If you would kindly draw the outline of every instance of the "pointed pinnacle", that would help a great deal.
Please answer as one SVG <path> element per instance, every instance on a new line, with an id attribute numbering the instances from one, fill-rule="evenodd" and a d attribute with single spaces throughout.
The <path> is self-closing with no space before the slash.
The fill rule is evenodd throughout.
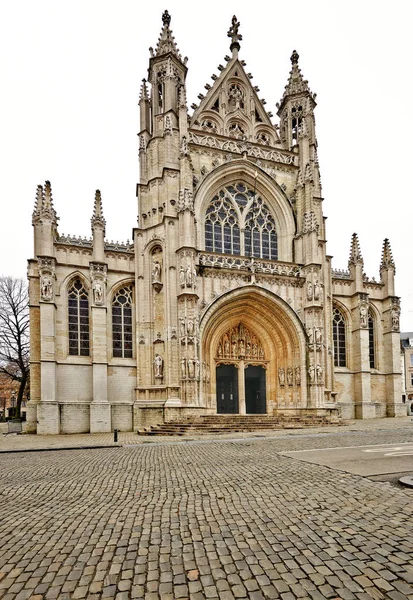
<path id="1" fill-rule="evenodd" d="M 389 240 L 390 239 L 386 238 L 383 243 L 382 255 L 381 259 L 380 270 L 380 274 L 384 270 L 393 269 L 395 272 L 395 265 L 390 244 Z"/>
<path id="2" fill-rule="evenodd" d="M 102 228 L 105 235 L 105 230 L 106 222 L 103 215 L 102 203 L 101 198 L 101 194 L 100 190 L 96 190 L 95 194 L 94 205 L 93 215 L 91 219 L 92 230 L 96 228 Z"/>
<path id="3" fill-rule="evenodd" d="M 353 233 L 351 243 L 349 260 L 348 265 L 363 265 L 364 263 L 360 248 L 358 237 L 356 233 Z"/>
<path id="4" fill-rule="evenodd" d="M 147 83 L 145 77 L 142 81 L 142 83 L 140 93 L 140 100 L 144 100 L 142 101 L 149 100 L 149 98 L 148 91 L 146 83 Z"/>
<path id="5" fill-rule="evenodd" d="M 171 21 L 171 17 L 166 9 L 162 16 L 163 27 L 161 31 L 155 51 L 151 50 L 151 56 L 158 56 L 170 53 L 174 54 L 182 63 L 182 57 L 176 44 L 175 39 L 169 26 Z"/>

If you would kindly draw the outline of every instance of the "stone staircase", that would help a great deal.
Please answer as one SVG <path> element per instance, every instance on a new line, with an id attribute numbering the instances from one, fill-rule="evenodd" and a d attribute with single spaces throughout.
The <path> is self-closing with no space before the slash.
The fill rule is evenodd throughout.
<path id="1" fill-rule="evenodd" d="M 265 414 L 253 415 L 216 414 L 212 415 L 194 416 L 148 427 L 137 431 L 138 436 L 183 436 L 189 434 L 197 435 L 204 434 L 224 434 L 240 432 L 248 432 L 270 430 L 309 428 L 340 425 L 339 421 L 326 415 L 306 415 L 302 416 L 294 415 L 285 416 L 281 415 L 274 416 Z"/>

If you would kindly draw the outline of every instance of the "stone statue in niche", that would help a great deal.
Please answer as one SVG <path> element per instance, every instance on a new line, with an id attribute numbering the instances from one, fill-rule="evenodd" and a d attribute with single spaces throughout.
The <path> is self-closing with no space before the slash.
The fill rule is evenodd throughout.
<path id="1" fill-rule="evenodd" d="M 313 299 L 313 286 L 312 282 L 308 281 L 307 284 L 307 300 L 310 301 Z"/>
<path id="2" fill-rule="evenodd" d="M 102 304 L 103 300 L 103 288 L 102 281 L 98 279 L 93 282 L 93 292 L 94 300 L 95 304 Z"/>
<path id="3" fill-rule="evenodd" d="M 301 370 L 299 366 L 295 368 L 295 377 L 296 385 L 299 386 L 301 385 Z"/>
<path id="4" fill-rule="evenodd" d="M 309 340 L 309 344 L 312 345 L 314 342 L 314 329 L 310 327 L 307 327 L 307 332 Z"/>
<path id="5" fill-rule="evenodd" d="M 313 287 L 314 296 L 314 300 L 318 301 L 320 298 L 321 292 L 321 288 L 320 284 L 318 280 L 316 280 Z"/>
<path id="6" fill-rule="evenodd" d="M 187 361 L 188 367 L 188 375 L 189 379 L 194 379 L 195 375 L 195 360 L 191 358 L 190 357 Z"/>
<path id="7" fill-rule="evenodd" d="M 317 382 L 320 383 L 322 383 L 323 375 L 323 370 L 321 365 L 317 363 L 316 368 Z"/>
<path id="8" fill-rule="evenodd" d="M 360 307 L 359 312 L 360 310 L 360 326 L 364 328 L 367 328 L 368 324 L 368 310 L 366 305 L 365 304 L 361 304 Z"/>
<path id="9" fill-rule="evenodd" d="M 180 337 L 185 337 L 186 333 L 186 329 L 185 320 L 184 318 L 180 318 Z"/>
<path id="10" fill-rule="evenodd" d="M 200 363 L 199 359 L 195 359 L 195 376 L 198 381 L 200 378 Z"/>
<path id="11" fill-rule="evenodd" d="M 210 381 L 210 366 L 208 362 L 206 365 L 206 382 L 209 383 Z"/>
<path id="12" fill-rule="evenodd" d="M 185 279 L 185 283 L 187 287 L 192 287 L 193 280 L 192 279 L 192 269 L 190 264 L 188 264 L 186 268 Z"/>
<path id="13" fill-rule="evenodd" d="M 186 360 L 187 359 L 183 358 L 181 360 L 181 373 L 182 379 L 186 379 L 187 374 L 186 367 Z"/>
<path id="14" fill-rule="evenodd" d="M 285 369 L 281 367 L 278 369 L 278 373 L 279 381 L 280 386 L 284 386 L 285 384 Z"/>
<path id="15" fill-rule="evenodd" d="M 48 301 L 52 300 L 53 296 L 53 288 L 52 279 L 50 275 L 46 274 L 42 276 L 41 281 L 41 292 L 42 300 Z"/>
<path id="16" fill-rule="evenodd" d="M 315 369 L 314 365 L 310 365 L 309 369 L 308 370 L 309 377 L 310 381 L 310 384 L 314 384 L 315 382 Z"/>
<path id="17" fill-rule="evenodd" d="M 180 287 L 183 288 L 185 287 L 186 278 L 185 271 L 184 267 L 181 265 L 179 273 L 179 279 Z"/>
<path id="18" fill-rule="evenodd" d="M 187 324 L 187 335 L 191 337 L 195 336 L 194 335 L 194 322 L 192 319 L 188 319 Z"/>
<path id="19" fill-rule="evenodd" d="M 161 265 L 159 261 L 158 260 L 154 260 L 153 264 L 152 275 L 152 283 L 161 283 Z"/>
<path id="20" fill-rule="evenodd" d="M 288 367 L 287 370 L 287 382 L 289 386 L 292 386 L 293 384 L 293 369 L 290 367 Z"/>
<path id="21" fill-rule="evenodd" d="M 316 327 L 314 331 L 315 343 L 316 341 L 317 346 L 321 346 L 322 344 L 323 337 L 321 328 L 317 327 Z"/>
<path id="22" fill-rule="evenodd" d="M 157 353 L 156 352 L 153 364 L 154 366 L 154 374 L 156 379 L 161 379 L 163 376 L 163 366 L 164 362 L 162 357 Z"/>
<path id="23" fill-rule="evenodd" d="M 397 305 L 393 305 L 392 308 L 391 312 L 392 328 L 393 331 L 398 331 L 400 327 L 400 307 Z"/>

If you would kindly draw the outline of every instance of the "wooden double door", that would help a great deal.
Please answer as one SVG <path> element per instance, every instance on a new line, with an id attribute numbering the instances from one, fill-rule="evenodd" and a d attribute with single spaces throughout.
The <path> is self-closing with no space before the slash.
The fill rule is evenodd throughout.
<path id="1" fill-rule="evenodd" d="M 218 365 L 216 371 L 217 413 L 224 414 L 266 414 L 266 371 L 263 366 L 257 365 L 251 365 L 245 366 L 242 361 L 240 364 Z"/>

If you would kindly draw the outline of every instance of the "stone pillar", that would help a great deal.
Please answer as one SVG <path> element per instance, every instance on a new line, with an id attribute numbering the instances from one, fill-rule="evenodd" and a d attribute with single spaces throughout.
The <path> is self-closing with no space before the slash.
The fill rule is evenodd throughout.
<path id="1" fill-rule="evenodd" d="M 245 364 L 243 360 L 241 360 L 238 365 L 238 386 L 239 410 L 239 414 L 244 415 L 246 414 L 246 407 L 245 384 Z"/>
<path id="2" fill-rule="evenodd" d="M 107 384 L 107 325 L 106 290 L 107 268 L 106 264 L 102 263 L 92 262 L 90 265 L 90 271 L 93 294 L 93 303 L 91 309 L 92 362 L 93 398 L 90 408 L 90 433 L 111 432 L 111 407 L 108 401 Z"/>
<path id="3" fill-rule="evenodd" d="M 364 293 L 359 293 L 357 297 L 357 303 L 353 309 L 353 318 L 352 320 L 355 325 L 352 336 L 353 350 L 354 390 L 355 416 L 358 419 L 376 418 L 375 407 L 371 400 L 371 382 L 370 369 L 369 346 L 368 312 L 369 308 L 368 299 L 368 295 Z"/>

